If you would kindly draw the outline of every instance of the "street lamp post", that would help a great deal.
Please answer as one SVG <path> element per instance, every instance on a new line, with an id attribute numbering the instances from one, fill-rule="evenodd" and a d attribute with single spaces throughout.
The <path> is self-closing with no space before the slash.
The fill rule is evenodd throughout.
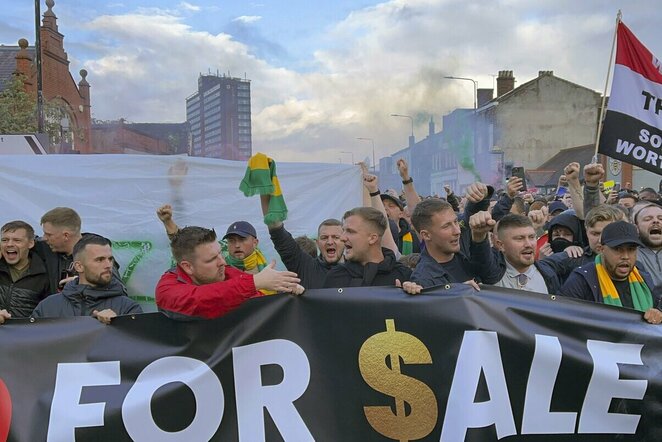
<path id="1" fill-rule="evenodd" d="M 415 141 L 414 132 L 414 126 L 413 117 L 409 115 L 399 114 L 390 114 L 390 116 L 395 117 L 399 117 L 406 118 L 410 119 L 411 123 L 411 135 L 409 141 L 409 145 L 410 147 L 414 145 Z"/>
<path id="2" fill-rule="evenodd" d="M 356 164 L 354 162 L 354 156 L 353 152 L 347 151 L 341 151 L 341 153 L 346 154 L 350 154 L 351 156 L 351 160 L 352 164 Z"/>
<path id="3" fill-rule="evenodd" d="M 372 154 L 373 170 L 373 174 L 376 170 L 375 153 L 375 145 L 374 140 L 373 138 L 363 137 L 357 137 L 357 140 L 367 141 L 371 141 L 372 145 Z"/>
<path id="4" fill-rule="evenodd" d="M 444 76 L 444 78 L 449 79 L 450 79 L 472 81 L 474 88 L 474 110 L 478 109 L 477 108 L 477 81 L 471 78 L 466 77 L 448 76 Z"/>

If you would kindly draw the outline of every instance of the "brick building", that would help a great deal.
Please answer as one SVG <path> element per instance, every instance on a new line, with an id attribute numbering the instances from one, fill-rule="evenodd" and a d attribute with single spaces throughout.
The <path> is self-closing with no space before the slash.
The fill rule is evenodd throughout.
<path id="1" fill-rule="evenodd" d="M 58 31 L 57 18 L 52 9 L 55 4 L 53 0 L 46 0 L 47 10 L 44 14 L 40 34 L 42 49 L 42 88 L 44 100 L 47 104 L 46 127 L 51 137 L 50 153 L 90 152 L 91 128 L 91 115 L 90 86 L 86 79 L 88 73 L 84 69 L 79 72 L 81 79 L 76 83 L 69 70 L 69 61 L 63 45 L 64 35 Z M 25 89 L 36 97 L 37 87 L 37 72 L 34 47 L 29 45 L 26 39 L 21 38 L 18 42 L 18 46 L 0 46 L 0 90 L 12 75 L 23 74 L 25 79 Z M 13 59 L 14 69 L 11 69 Z"/>
<path id="2" fill-rule="evenodd" d="M 180 154 L 188 154 L 190 148 L 189 143 L 190 133 L 187 123 L 128 123 L 121 119 L 117 121 L 92 125 L 91 136 L 91 153 L 120 154 L 152 154 L 157 155 Z"/>

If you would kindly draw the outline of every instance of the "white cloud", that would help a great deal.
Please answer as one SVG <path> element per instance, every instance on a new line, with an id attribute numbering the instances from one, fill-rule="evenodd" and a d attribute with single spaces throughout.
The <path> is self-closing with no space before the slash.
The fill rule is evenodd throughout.
<path id="1" fill-rule="evenodd" d="M 499 2 L 466 2 L 458 0 L 393 0 L 350 13 L 345 19 L 326 30 L 327 47 L 315 53 L 312 72 L 302 73 L 276 66 L 256 57 L 250 48 L 224 33 L 214 34 L 193 29 L 174 11 L 142 11 L 133 14 L 98 17 L 89 25 L 106 44 L 104 56 L 84 62 L 92 88 L 93 112 L 102 119 L 124 117 L 137 122 L 183 121 L 185 117 L 185 98 L 196 91 L 198 73 L 218 70 L 251 79 L 254 151 L 263 151 L 281 160 L 320 161 L 337 161 L 342 150 L 355 150 L 357 159 L 370 154 L 372 144 L 359 141 L 355 137 L 374 137 L 378 156 L 382 156 L 406 146 L 410 122 L 388 116 L 391 112 L 415 116 L 417 140 L 427 135 L 429 115 L 434 115 L 438 131 L 440 116 L 459 106 L 470 107 L 473 101 L 471 85 L 466 82 L 442 79 L 444 75 L 466 76 L 478 80 L 480 88 L 492 88 L 494 74 L 503 69 L 513 70 L 519 85 L 536 76 L 539 70 L 554 70 L 556 75 L 591 88 L 600 89 L 603 84 L 613 29 L 612 11 L 597 0 L 583 2 L 555 0 L 530 3 L 522 0 L 503 0 Z M 245 16 L 234 19 L 247 23 L 257 20 L 258 16 Z M 645 7 L 640 14 L 644 23 L 651 19 Z"/>
<path id="2" fill-rule="evenodd" d="M 233 21 L 238 22 L 249 24 L 250 23 L 254 23 L 258 21 L 263 17 L 260 16 L 240 16 L 233 19 Z"/>
<path id="3" fill-rule="evenodd" d="M 194 12 L 199 12 L 201 9 L 201 7 L 184 1 L 179 4 L 179 7 L 184 10 Z"/>

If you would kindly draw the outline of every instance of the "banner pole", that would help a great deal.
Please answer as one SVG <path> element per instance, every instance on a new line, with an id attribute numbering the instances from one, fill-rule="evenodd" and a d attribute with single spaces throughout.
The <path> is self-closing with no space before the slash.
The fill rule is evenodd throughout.
<path id="1" fill-rule="evenodd" d="M 620 8 L 617 14 L 615 27 L 611 50 L 608 66 L 607 75 L 603 94 L 601 102 L 600 113 L 596 135 L 595 148 L 592 163 L 597 163 L 598 148 L 602 129 L 605 110 L 605 106 L 608 86 L 614 61 L 614 53 L 616 45 L 618 29 L 618 26 L 621 21 L 622 14 Z"/>

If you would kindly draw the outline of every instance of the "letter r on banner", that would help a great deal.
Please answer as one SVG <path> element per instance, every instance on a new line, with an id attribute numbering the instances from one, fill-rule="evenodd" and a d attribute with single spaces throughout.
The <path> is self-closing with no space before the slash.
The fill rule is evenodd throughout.
<path id="1" fill-rule="evenodd" d="M 120 384 L 120 361 L 111 361 L 109 362 L 79 363 L 59 363 L 57 367 L 55 388 L 51 407 L 47 437 L 48 441 L 60 442 L 69 441 L 75 441 L 75 428 L 103 426 L 105 403 L 79 404 L 80 398 L 83 387 L 90 386 L 115 385 Z"/>
<path id="2" fill-rule="evenodd" d="M 285 441 L 313 441 L 313 437 L 293 404 L 306 391 L 310 378 L 310 366 L 305 352 L 296 344 L 287 340 L 278 339 L 232 348 L 238 425 L 239 441 L 265 441 L 265 430 L 263 408 L 267 410 Z M 263 386 L 261 376 L 261 365 L 277 364 L 283 369 L 283 380 L 280 384 Z"/>

